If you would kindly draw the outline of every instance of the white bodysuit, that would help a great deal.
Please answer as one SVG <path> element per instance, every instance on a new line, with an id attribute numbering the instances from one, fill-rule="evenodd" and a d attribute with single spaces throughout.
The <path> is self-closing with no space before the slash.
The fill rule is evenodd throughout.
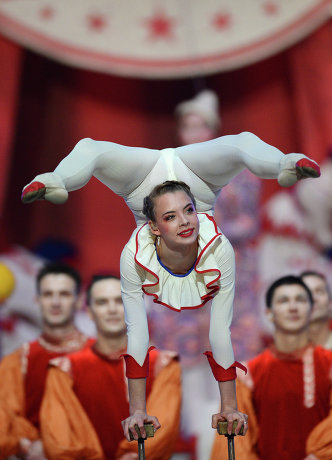
<path id="1" fill-rule="evenodd" d="M 117 194 L 123 197 L 135 217 L 138 227 L 123 252 L 121 259 L 121 271 L 123 298 L 128 329 L 128 353 L 142 366 L 147 352 L 149 338 L 142 289 L 147 271 L 134 262 L 135 247 L 135 237 L 141 226 L 146 220 L 142 212 L 144 197 L 148 195 L 154 186 L 168 180 L 180 180 L 189 185 L 196 200 L 197 212 L 211 212 L 217 194 L 231 179 L 245 168 L 261 178 L 280 178 L 280 172 L 285 171 L 296 181 L 295 163 L 306 156 L 299 154 L 285 155 L 276 148 L 267 144 L 254 135 L 246 132 L 238 135 L 223 136 L 213 140 L 181 147 L 158 150 L 124 146 L 109 142 L 84 139 L 79 142 L 72 151 L 58 166 L 53 173 L 47 173 L 38 176 L 33 180 L 43 182 L 47 188 L 45 198 L 55 190 L 60 188 L 72 191 L 81 188 L 94 176 Z M 208 253 L 214 257 L 212 265 L 206 268 L 219 270 L 221 274 L 212 307 L 210 333 L 210 341 L 214 357 L 218 364 L 226 368 L 234 361 L 229 329 L 232 316 L 232 306 L 234 290 L 234 258 L 231 246 L 226 238 L 218 236 L 214 244 L 210 245 Z M 205 286 L 204 279 L 194 271 L 183 278 L 171 274 L 157 261 L 151 236 L 146 225 L 143 234 L 146 242 L 150 238 L 150 242 L 146 247 L 147 254 L 150 254 L 157 272 L 163 279 L 162 287 L 165 291 L 161 298 L 167 297 L 166 292 L 171 292 L 170 283 L 178 285 L 186 278 L 189 284 L 182 283 L 187 294 Z M 206 226 L 202 220 L 199 241 L 207 241 Z M 172 308 L 179 309 L 186 306 L 172 304 Z M 183 301 L 178 298 L 175 303 Z"/>

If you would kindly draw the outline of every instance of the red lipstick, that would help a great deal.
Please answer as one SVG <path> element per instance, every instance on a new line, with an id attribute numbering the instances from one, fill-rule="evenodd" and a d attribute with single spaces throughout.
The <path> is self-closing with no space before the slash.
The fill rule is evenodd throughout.
<path id="1" fill-rule="evenodd" d="M 181 238 L 186 238 L 192 236 L 194 232 L 194 229 L 188 229 L 178 234 L 178 236 L 183 237 Z"/>

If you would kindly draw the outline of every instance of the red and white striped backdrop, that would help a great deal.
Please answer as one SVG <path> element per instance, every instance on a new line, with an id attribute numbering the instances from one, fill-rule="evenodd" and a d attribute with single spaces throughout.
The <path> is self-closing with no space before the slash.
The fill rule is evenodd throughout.
<path id="1" fill-rule="evenodd" d="M 331 0 L 104 0 L 0 0 L 0 33 L 29 48 L 70 65 L 111 73 L 152 78 L 174 78 L 213 73 L 241 67 L 278 52 L 306 36 L 331 16 Z"/>

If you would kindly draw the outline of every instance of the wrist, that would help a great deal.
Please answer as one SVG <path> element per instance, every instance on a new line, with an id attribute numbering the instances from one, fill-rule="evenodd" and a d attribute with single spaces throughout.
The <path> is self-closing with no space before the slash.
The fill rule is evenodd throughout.
<path id="1" fill-rule="evenodd" d="M 130 414 L 131 416 L 140 414 L 144 414 L 145 416 L 146 412 L 146 408 L 145 406 L 143 407 L 139 407 L 135 406 L 137 407 L 130 408 Z"/>
<path id="2" fill-rule="evenodd" d="M 221 405 L 220 413 L 221 412 L 237 411 L 238 409 L 237 410 L 237 405 L 235 404 L 225 404 Z"/>

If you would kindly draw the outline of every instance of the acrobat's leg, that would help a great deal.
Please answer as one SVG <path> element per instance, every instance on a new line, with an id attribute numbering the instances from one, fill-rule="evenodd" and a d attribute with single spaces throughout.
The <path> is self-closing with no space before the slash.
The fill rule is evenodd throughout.
<path id="1" fill-rule="evenodd" d="M 224 136 L 207 142 L 180 147 L 176 149 L 176 154 L 191 171 L 206 182 L 215 186 L 222 187 L 228 183 L 231 179 L 245 168 L 247 168 L 254 174 L 259 177 L 267 179 L 277 178 L 280 185 L 285 186 L 289 186 L 294 184 L 298 180 L 305 177 L 317 177 L 320 175 L 319 166 L 313 161 L 309 159 L 303 154 L 291 154 L 285 155 L 278 149 L 264 142 L 253 134 L 244 132 L 238 135 Z"/>
<path id="2" fill-rule="evenodd" d="M 34 180 L 23 189 L 22 201 L 29 202 L 44 198 L 54 203 L 62 203 L 67 200 L 68 192 L 81 188 L 94 176 L 96 177 L 117 194 L 124 197 L 134 190 L 145 178 L 159 158 L 159 151 L 151 149 L 128 147 L 113 143 L 88 139 L 84 139 L 79 142 L 68 156 L 64 158 L 54 171 L 36 176 Z"/>

